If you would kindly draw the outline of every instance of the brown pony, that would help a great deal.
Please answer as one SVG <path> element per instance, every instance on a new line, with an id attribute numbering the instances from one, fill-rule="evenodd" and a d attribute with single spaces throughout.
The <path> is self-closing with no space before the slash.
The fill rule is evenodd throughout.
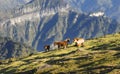
<path id="1" fill-rule="evenodd" d="M 50 45 L 45 45 L 44 48 L 45 51 L 49 51 L 50 49 Z"/>
<path id="2" fill-rule="evenodd" d="M 73 42 L 76 44 L 74 45 L 78 47 L 81 46 L 83 47 L 85 45 L 83 44 L 85 40 L 82 38 L 74 38 Z"/>
<path id="3" fill-rule="evenodd" d="M 55 42 L 54 41 L 54 46 L 56 46 L 57 44 L 58 48 L 58 49 L 62 47 L 65 48 L 68 46 L 68 42 L 70 42 L 70 39 L 66 39 L 65 41 Z"/>

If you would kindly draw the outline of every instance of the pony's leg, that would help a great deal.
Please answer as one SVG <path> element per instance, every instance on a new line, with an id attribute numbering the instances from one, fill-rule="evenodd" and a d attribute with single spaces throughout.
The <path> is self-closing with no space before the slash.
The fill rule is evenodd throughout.
<path id="1" fill-rule="evenodd" d="M 77 47 L 80 47 L 81 45 L 82 44 L 77 44 Z"/>
<path id="2" fill-rule="evenodd" d="M 81 47 L 84 47 L 84 45 L 85 44 L 81 43 Z"/>
<path id="3" fill-rule="evenodd" d="M 67 46 L 65 44 L 64 48 L 65 50 Z"/>
<path id="4" fill-rule="evenodd" d="M 74 46 L 78 46 L 78 43 L 76 41 Z"/>
<path id="5" fill-rule="evenodd" d="M 49 51 L 49 47 L 48 50 L 46 51 Z"/>
<path id="6" fill-rule="evenodd" d="M 47 49 L 45 49 L 45 52 L 47 52 Z"/>
<path id="7" fill-rule="evenodd" d="M 60 45 L 58 45 L 58 49 L 60 49 Z"/>

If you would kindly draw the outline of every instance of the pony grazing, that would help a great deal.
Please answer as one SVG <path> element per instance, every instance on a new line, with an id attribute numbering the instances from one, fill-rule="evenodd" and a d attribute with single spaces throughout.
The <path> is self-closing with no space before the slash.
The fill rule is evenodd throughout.
<path id="1" fill-rule="evenodd" d="M 46 52 L 50 50 L 50 45 L 46 45 L 45 44 L 44 49 Z"/>
<path id="2" fill-rule="evenodd" d="M 83 47 L 85 45 L 83 44 L 85 40 L 82 38 L 74 38 L 73 42 L 76 44 L 74 45 L 78 47 L 81 46 Z"/>
<path id="3" fill-rule="evenodd" d="M 66 48 L 68 46 L 68 42 L 70 42 L 70 39 L 66 39 L 65 41 L 55 42 L 54 41 L 54 46 L 56 46 L 57 44 L 58 48 L 58 49 L 64 47 L 62 48 Z"/>

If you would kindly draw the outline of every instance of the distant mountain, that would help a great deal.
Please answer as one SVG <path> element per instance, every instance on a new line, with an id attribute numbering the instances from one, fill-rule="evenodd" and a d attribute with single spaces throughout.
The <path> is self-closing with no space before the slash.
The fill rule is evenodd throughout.
<path id="1" fill-rule="evenodd" d="M 8 10 L 12 9 L 11 10 L 17 6 L 19 6 L 32 2 L 34 0 L 0 0 L 0 10 L 4 11 Z"/>
<path id="2" fill-rule="evenodd" d="M 88 39 L 88 38 L 92 38 L 102 36 L 106 34 L 117 33 L 115 32 L 120 32 L 120 25 L 117 21 L 107 17 L 104 15 L 97 16 L 93 15 L 94 13 L 95 12 L 88 14 L 79 12 L 74 8 L 69 3 L 64 0 L 31 0 L 33 1 L 28 1 L 28 2 L 24 4 L 24 1 L 20 6 L 12 8 L 9 13 L 11 15 L 6 15 L 6 17 L 2 18 L 1 17 L 0 28 L 0 35 L 5 37 L 9 37 L 18 42 L 28 44 L 26 45 L 31 46 L 36 49 L 40 51 L 42 51 L 45 44 L 50 44 L 50 45 L 55 41 L 60 41 L 65 39 L 69 37 L 69 38 L 73 39 L 75 37 L 82 37 Z M 92 17 L 91 15 L 92 13 Z M 3 14 L 2 16 L 4 16 Z"/>
<path id="3" fill-rule="evenodd" d="M 120 20 L 119 16 L 120 14 L 120 2 L 119 0 L 60 0 L 59 3 L 60 1 L 62 2 L 64 1 L 64 3 L 69 3 L 70 6 L 75 9 L 79 10 L 79 12 L 86 13 L 96 12 L 101 11 L 105 12 L 105 16 L 106 15 L 109 17 L 111 17 L 118 20 L 119 22 Z M 11 12 L 8 10 L 12 10 L 13 12 L 13 8 L 17 8 L 16 7 L 20 9 L 21 11 L 21 7 L 22 9 L 24 5 L 29 4 L 31 5 L 32 1 L 34 3 L 34 2 L 38 2 L 39 3 L 35 3 L 36 4 L 32 6 L 40 6 L 44 8 L 45 7 L 43 3 L 42 5 L 42 2 L 46 2 L 45 4 L 48 5 L 46 4 L 50 2 L 50 1 L 42 0 L 41 1 L 41 2 L 38 1 L 40 0 L 8 0 L 4 1 L 6 0 L 1 0 L 0 3 L 0 12 L 2 11 L 9 12 L 8 14 Z M 58 1 L 53 0 L 53 2 L 52 0 L 53 4 Z M 41 4 L 39 5 L 37 4 L 40 3 Z"/>
<path id="4" fill-rule="evenodd" d="M 120 21 L 120 16 L 119 18 L 120 12 L 120 0 L 66 0 L 71 6 L 72 4 L 72 7 L 78 10 L 83 13 L 88 13 L 102 11 L 106 13 L 104 14 L 111 18 L 118 19 L 116 20 Z"/>
<path id="5" fill-rule="evenodd" d="M 29 55 L 36 52 L 34 51 L 36 50 L 34 50 L 30 47 L 27 46 L 27 45 L 19 43 L 20 42 L 16 42 L 9 38 L 4 37 L 0 37 L 0 60 L 3 59 L 13 58 L 24 57 Z"/>
<path id="6" fill-rule="evenodd" d="M 5 37 L 9 37 L 17 41 L 25 43 L 29 45 L 29 46 L 33 46 L 35 48 L 39 46 L 37 45 L 41 45 L 36 42 L 39 42 L 39 37 L 42 37 L 39 35 L 42 30 L 45 26 L 45 24 L 46 24 L 51 23 L 50 25 L 49 25 L 50 27 L 52 23 L 50 22 L 52 21 L 48 22 L 50 21 L 48 20 L 53 20 L 53 23 L 55 22 L 54 19 L 55 21 L 54 17 L 56 17 L 56 15 L 59 11 L 62 12 L 67 12 L 69 11 L 65 11 L 70 7 L 62 0 L 52 0 L 54 1 L 46 0 L 35 0 L 25 5 L 15 8 L 9 13 L 10 15 L 5 17 L 8 17 L 3 19 L 5 20 L 1 20 L 0 31 L 0 35 L 1 35 Z M 44 48 L 42 47 L 41 47 L 42 49 Z M 53 19 L 51 18 L 53 17 Z M 56 24 L 54 24 L 52 24 L 54 25 Z"/>

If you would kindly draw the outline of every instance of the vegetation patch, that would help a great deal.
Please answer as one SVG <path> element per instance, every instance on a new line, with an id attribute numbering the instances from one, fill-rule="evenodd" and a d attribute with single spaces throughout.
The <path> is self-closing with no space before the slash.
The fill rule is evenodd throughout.
<path id="1" fill-rule="evenodd" d="M 116 33 L 118 34 L 110 35 L 108 35 L 104 37 L 97 38 L 90 40 L 85 40 L 87 41 L 83 44 L 86 46 L 82 47 L 75 47 L 71 45 L 69 45 L 69 48 L 63 49 L 57 50 L 59 49 L 52 50 L 48 52 L 40 52 L 27 57 L 21 58 L 15 58 L 10 62 L 6 62 L 7 61 L 9 60 L 4 60 L 5 63 L 1 63 L 0 66 L 0 73 L 7 74 L 12 74 L 16 73 L 21 74 L 90 74 L 119 74 L 120 72 L 120 46 L 119 48 L 120 42 L 120 34 Z"/>

